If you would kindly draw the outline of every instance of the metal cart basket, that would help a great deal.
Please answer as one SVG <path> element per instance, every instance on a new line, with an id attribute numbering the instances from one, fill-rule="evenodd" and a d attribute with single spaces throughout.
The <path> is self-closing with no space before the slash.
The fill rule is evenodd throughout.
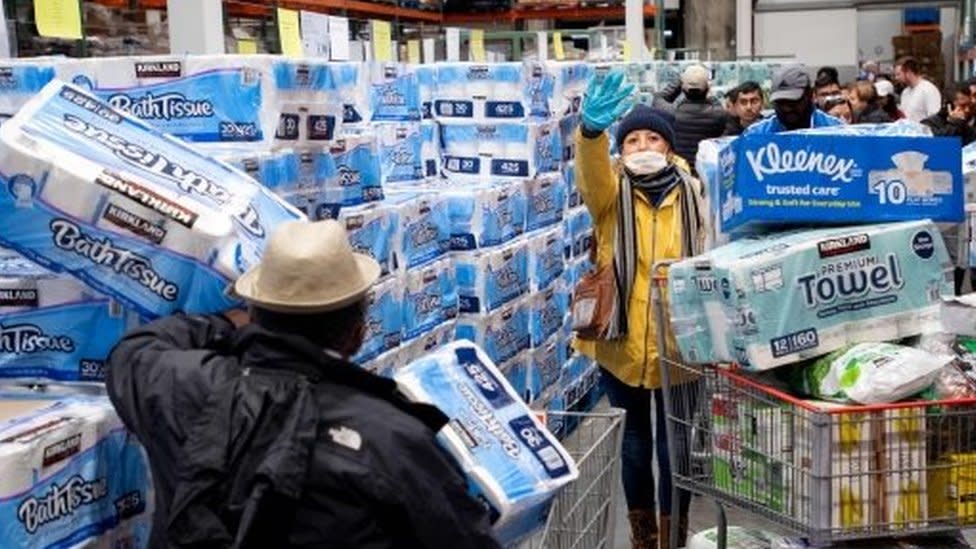
<path id="1" fill-rule="evenodd" d="M 871 406 L 851 406 L 805 402 L 731 368 L 686 364 L 673 352 L 661 352 L 662 380 L 676 502 L 681 491 L 707 496 L 719 503 L 719 548 L 724 548 L 724 506 L 748 511 L 783 530 L 807 539 L 812 546 L 826 546 L 837 541 L 901 537 L 952 531 L 976 525 L 976 400 L 901 403 Z M 666 278 L 656 275 L 652 297 L 655 309 L 660 349 L 674 349 L 665 342 L 670 338 Z"/>
<path id="2" fill-rule="evenodd" d="M 577 480 L 564 488 L 555 499 L 544 528 L 529 540 L 519 545 L 519 549 L 612 549 L 620 480 L 620 453 L 623 436 L 624 410 L 610 408 L 604 410 L 586 413 L 564 412 L 549 412 L 546 417 L 549 424 L 559 423 L 561 428 L 553 430 L 567 433 L 561 442 L 577 463 L 580 474 Z"/>

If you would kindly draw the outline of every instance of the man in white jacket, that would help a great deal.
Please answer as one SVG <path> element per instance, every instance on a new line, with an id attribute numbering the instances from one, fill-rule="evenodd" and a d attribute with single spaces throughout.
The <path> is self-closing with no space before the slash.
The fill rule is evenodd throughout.
<path id="1" fill-rule="evenodd" d="M 901 96 L 900 106 L 907 119 L 918 122 L 937 114 L 941 109 L 941 93 L 935 85 L 920 75 L 918 62 L 913 57 L 906 57 L 898 60 L 895 66 L 895 79 L 906 87 Z"/>

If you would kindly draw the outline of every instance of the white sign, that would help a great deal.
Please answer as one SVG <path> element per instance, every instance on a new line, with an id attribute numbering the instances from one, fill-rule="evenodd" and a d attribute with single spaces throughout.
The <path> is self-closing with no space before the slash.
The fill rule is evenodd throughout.
<path id="1" fill-rule="evenodd" d="M 423 62 L 428 63 L 433 63 L 436 61 L 435 56 L 435 39 L 431 38 L 427 38 L 423 40 Z"/>
<path id="2" fill-rule="evenodd" d="M 349 28 L 348 19 L 342 17 L 328 16 L 328 33 L 331 59 L 335 61 L 350 61 L 350 49 Z"/>
<path id="3" fill-rule="evenodd" d="M 546 31 L 538 31 L 537 34 L 538 56 L 538 61 L 543 62 L 548 61 L 548 36 Z"/>
<path id="4" fill-rule="evenodd" d="M 456 62 L 460 61 L 460 29 L 456 28 L 446 28 L 446 37 L 447 61 L 452 62 Z"/>
<path id="5" fill-rule="evenodd" d="M 300 21 L 303 50 L 305 57 L 329 57 L 329 17 L 323 14 L 301 10 L 300 15 Z"/>

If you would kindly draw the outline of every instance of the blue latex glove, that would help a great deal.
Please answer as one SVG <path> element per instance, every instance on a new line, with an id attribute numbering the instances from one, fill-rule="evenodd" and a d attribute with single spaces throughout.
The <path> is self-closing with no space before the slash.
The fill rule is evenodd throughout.
<path id="1" fill-rule="evenodd" d="M 591 78 L 584 96 L 581 111 L 581 121 L 585 128 L 592 132 L 601 132 L 605 130 L 617 119 L 631 108 L 634 100 L 632 96 L 635 89 L 634 85 L 630 84 L 623 86 L 625 75 L 621 69 L 615 69 L 606 75 L 602 83 L 597 83 L 596 74 Z"/>

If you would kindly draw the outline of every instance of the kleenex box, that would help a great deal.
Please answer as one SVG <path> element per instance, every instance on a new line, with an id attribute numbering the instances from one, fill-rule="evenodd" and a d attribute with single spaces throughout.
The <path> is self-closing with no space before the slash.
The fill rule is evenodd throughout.
<path id="1" fill-rule="evenodd" d="M 753 231 L 765 225 L 869 223 L 927 218 L 941 222 L 963 222 L 964 184 L 961 173 L 961 155 L 959 139 L 953 138 L 905 137 L 854 135 L 788 134 L 740 137 L 719 153 L 721 228 L 723 232 Z"/>

